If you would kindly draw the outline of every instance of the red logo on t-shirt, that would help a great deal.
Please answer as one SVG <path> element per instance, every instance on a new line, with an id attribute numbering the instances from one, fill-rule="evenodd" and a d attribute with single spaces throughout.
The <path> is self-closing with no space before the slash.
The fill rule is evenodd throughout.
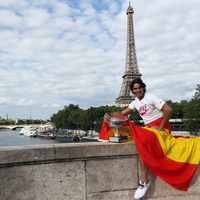
<path id="1" fill-rule="evenodd" d="M 146 105 L 144 105 L 140 107 L 139 110 L 140 115 L 142 116 L 147 113 L 148 109 Z"/>

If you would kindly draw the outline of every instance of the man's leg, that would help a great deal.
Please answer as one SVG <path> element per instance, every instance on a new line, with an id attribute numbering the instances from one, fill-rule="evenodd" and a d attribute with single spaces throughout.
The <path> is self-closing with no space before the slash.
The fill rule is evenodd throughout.
<path id="1" fill-rule="evenodd" d="M 137 189 L 134 195 L 135 200 L 136 199 L 139 199 L 143 197 L 146 193 L 150 185 L 150 183 L 148 175 L 149 170 L 148 168 L 142 160 L 143 159 L 140 159 L 140 163 L 141 173 L 139 184 Z"/>
<path id="2" fill-rule="evenodd" d="M 149 170 L 148 167 L 147 167 L 141 158 L 140 159 L 140 163 L 141 171 L 141 175 L 140 180 L 144 182 L 144 183 L 148 183 L 149 179 L 148 175 L 149 173 L 148 174 Z"/>

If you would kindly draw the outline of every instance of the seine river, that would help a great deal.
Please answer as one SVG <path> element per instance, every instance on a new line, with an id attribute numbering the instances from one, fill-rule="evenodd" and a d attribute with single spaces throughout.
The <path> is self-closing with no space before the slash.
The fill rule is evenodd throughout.
<path id="1" fill-rule="evenodd" d="M 19 130 L 12 131 L 10 130 L 0 130 L 0 147 L 15 146 L 33 145 L 46 144 L 60 143 L 60 141 L 53 139 L 43 139 L 35 137 L 29 137 L 22 135 L 19 134 Z"/>

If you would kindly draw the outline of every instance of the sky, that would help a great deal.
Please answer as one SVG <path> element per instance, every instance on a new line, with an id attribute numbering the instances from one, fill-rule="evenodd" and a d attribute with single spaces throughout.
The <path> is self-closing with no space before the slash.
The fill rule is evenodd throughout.
<path id="1" fill-rule="evenodd" d="M 119 94 L 122 82 L 125 68 L 126 51 L 127 19 L 126 10 L 129 4 L 129 0 L 0 0 L 0 118 L 21 119 L 49 119 L 52 115 L 70 104 L 78 105 L 82 108 L 97 107 L 113 103 Z M 131 6 L 135 9 L 133 14 L 136 53 L 139 70 L 147 87 L 147 91 L 164 99 L 179 102 L 183 100 L 190 100 L 194 94 L 195 89 L 200 82 L 200 0 L 169 0 L 165 1 L 157 0 L 131 0 Z"/>

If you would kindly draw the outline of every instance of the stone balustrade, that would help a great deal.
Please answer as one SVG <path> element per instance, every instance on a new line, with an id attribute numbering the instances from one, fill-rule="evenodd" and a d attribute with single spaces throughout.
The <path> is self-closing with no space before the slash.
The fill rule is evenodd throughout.
<path id="1" fill-rule="evenodd" d="M 45 145 L 0 148 L 0 199 L 5 200 L 94 200 L 133 200 L 133 194 L 136 189 L 139 173 L 138 155 L 135 146 L 133 142 L 127 142 L 118 144 L 94 142 L 95 143 L 72 143 Z M 198 199 L 200 194 L 200 180 L 199 176 L 200 170 L 197 171 L 190 188 L 188 192 L 183 192 L 175 189 L 151 173 L 151 187 L 144 199 L 168 200 L 177 200 Z"/>

